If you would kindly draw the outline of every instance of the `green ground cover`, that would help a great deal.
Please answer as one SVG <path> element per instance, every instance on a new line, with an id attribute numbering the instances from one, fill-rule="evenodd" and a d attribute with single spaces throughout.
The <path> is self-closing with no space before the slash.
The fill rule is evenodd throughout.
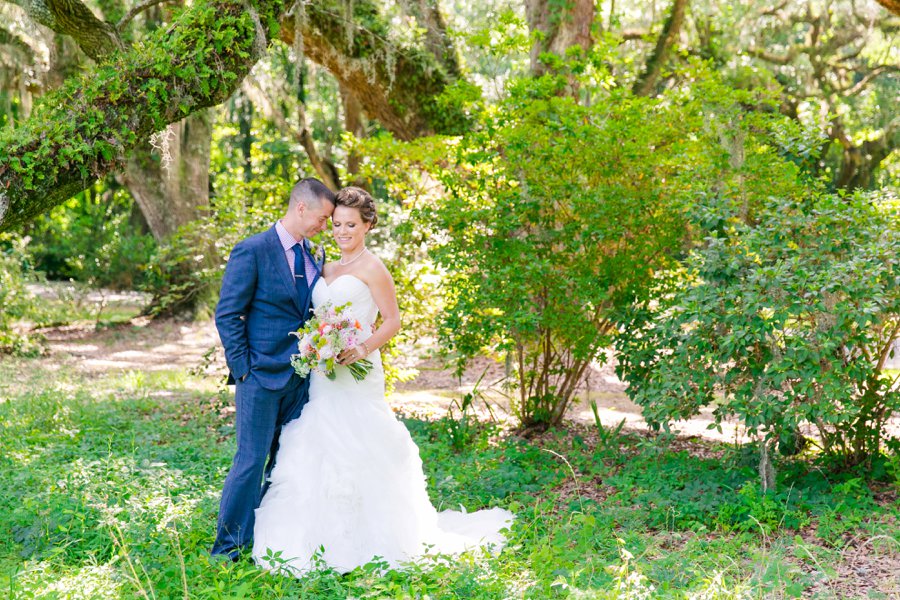
<path id="1" fill-rule="evenodd" d="M 889 598 L 900 582 L 882 571 L 900 556 L 895 484 L 890 483 L 891 463 L 866 481 L 859 473 L 836 475 L 809 460 L 780 463 L 778 493 L 760 494 L 753 449 L 660 439 L 630 431 L 608 440 L 589 427 L 575 425 L 527 439 L 485 422 L 468 429 L 461 444 L 459 424 L 450 420 L 402 416 L 421 450 L 433 502 L 444 507 L 505 506 L 517 514 L 508 546 L 499 556 L 472 554 L 402 571 L 388 571 L 376 562 L 345 576 L 326 570 L 299 581 L 263 572 L 246 560 L 233 565 L 209 561 L 206 552 L 212 541 L 219 493 L 233 450 L 231 398 L 184 370 L 110 373 L 99 377 L 41 369 L 45 362 L 28 358 L 0 360 L 0 381 L 18 377 L 25 384 L 0 389 L 0 588 L 11 598 L 710 598 Z M 871 570 L 864 577 L 852 574 L 860 565 Z"/>

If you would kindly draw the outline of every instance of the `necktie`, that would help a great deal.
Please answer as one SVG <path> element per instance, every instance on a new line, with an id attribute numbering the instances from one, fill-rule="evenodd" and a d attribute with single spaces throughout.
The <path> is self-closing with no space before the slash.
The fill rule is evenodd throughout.
<path id="1" fill-rule="evenodd" d="M 296 287 L 302 298 L 302 296 L 305 290 L 308 285 L 305 279 L 305 263 L 303 255 L 303 247 L 301 243 L 298 243 L 293 246 L 294 256 L 294 279 Z"/>

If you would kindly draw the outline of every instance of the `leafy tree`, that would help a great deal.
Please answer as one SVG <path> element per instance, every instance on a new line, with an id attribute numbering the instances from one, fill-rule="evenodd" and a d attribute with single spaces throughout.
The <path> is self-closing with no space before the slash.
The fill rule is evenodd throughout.
<path id="1" fill-rule="evenodd" d="M 819 132 L 817 159 L 804 165 L 812 174 L 829 180 L 835 189 L 875 188 L 900 143 L 900 125 L 894 108 L 900 87 L 900 53 L 897 45 L 898 19 L 871 2 L 840 1 L 815 3 L 734 3 L 725 11 L 721 3 L 696 2 L 693 6 L 688 51 L 713 61 L 716 69 L 737 87 L 764 87 L 778 92 L 780 99 L 778 110 L 805 128 Z M 880 184 L 890 183 L 882 176 Z"/>
<path id="2" fill-rule="evenodd" d="M 687 234 L 686 203 L 707 179 L 717 157 L 704 152 L 703 120 L 692 102 L 674 98 L 667 102 L 635 97 L 621 89 L 587 107 L 561 92 L 572 84 L 568 73 L 518 81 L 498 110 L 484 111 L 476 128 L 461 138 L 436 138 L 403 145 L 390 140 L 379 153 L 376 142 L 367 146 L 371 170 L 411 188 L 433 181 L 441 184 L 413 213 L 433 240 L 431 254 L 443 274 L 444 308 L 438 335 L 462 366 L 485 350 L 495 356 L 509 355 L 513 370 L 509 384 L 515 391 L 513 405 L 524 427 L 544 427 L 561 421 L 590 362 L 600 359 L 618 329 L 613 317 L 616 309 L 636 297 L 646 298 L 655 272 L 668 267 L 680 255 Z M 416 184 L 409 172 L 427 172 Z"/>

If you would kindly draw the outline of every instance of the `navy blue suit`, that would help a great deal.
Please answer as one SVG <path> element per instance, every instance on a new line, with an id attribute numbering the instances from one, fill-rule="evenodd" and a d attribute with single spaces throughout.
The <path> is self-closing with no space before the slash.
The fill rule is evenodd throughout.
<path id="1" fill-rule="evenodd" d="M 273 228 L 244 240 L 234 247 L 227 263 L 215 316 L 216 325 L 224 348 L 230 383 L 235 382 L 237 452 L 223 488 L 213 555 L 227 555 L 236 559 L 239 549 L 252 546 L 254 515 L 264 492 L 263 484 L 273 466 L 281 426 L 298 417 L 308 398 L 308 379 L 297 376 L 290 364 L 290 356 L 297 352 L 297 338 L 291 335 L 310 317 L 312 286 L 304 279 L 296 286 L 277 231 Z M 321 265 L 309 253 L 309 245 L 304 243 L 305 252 L 316 268 L 315 282 L 321 274 Z"/>

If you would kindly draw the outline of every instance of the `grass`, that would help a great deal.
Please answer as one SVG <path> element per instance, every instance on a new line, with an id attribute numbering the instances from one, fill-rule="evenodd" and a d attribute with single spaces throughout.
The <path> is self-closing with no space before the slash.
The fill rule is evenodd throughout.
<path id="1" fill-rule="evenodd" d="M 92 378 L 64 371 L 34 373 L 43 362 L 24 358 L 0 360 L 0 378 L 22 374 L 31 378 L 0 397 L 0 588 L 11 598 L 631 598 L 820 598 L 881 597 L 875 587 L 848 596 L 840 565 L 859 547 L 884 559 L 897 557 L 898 517 L 895 483 L 868 483 L 858 474 L 833 475 L 808 460 L 780 463 L 779 492 L 767 495 L 759 493 L 753 452 L 722 446 L 675 443 L 626 432 L 613 443 L 601 443 L 596 431 L 575 427 L 524 440 L 489 424 L 467 424 L 462 440 L 458 421 L 403 417 L 422 453 L 433 503 L 443 507 L 507 506 L 517 514 L 508 546 L 499 556 L 472 554 L 402 571 L 389 571 L 376 562 L 344 576 L 325 570 L 300 580 L 268 574 L 246 561 L 234 564 L 209 561 L 207 551 L 212 542 L 219 494 L 234 449 L 230 394 L 214 391 L 186 371 L 128 372 Z"/>

